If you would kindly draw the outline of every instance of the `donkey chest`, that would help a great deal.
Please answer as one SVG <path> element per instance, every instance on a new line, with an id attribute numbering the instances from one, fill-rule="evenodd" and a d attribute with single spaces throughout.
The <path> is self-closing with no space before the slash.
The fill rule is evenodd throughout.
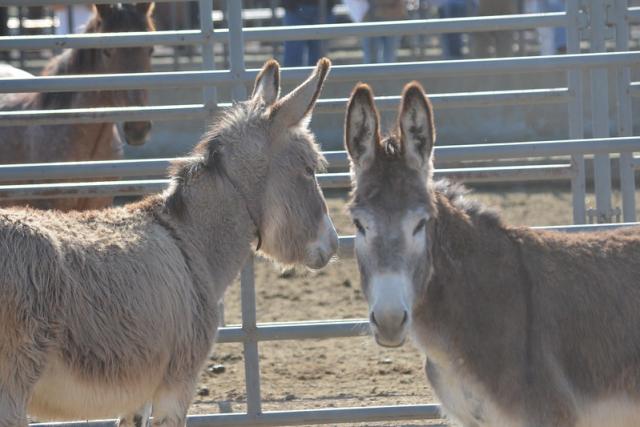
<path id="1" fill-rule="evenodd" d="M 464 427 L 516 427 L 525 425 L 512 416 L 504 412 L 492 397 L 479 382 L 452 363 L 435 363 L 427 358 L 426 370 L 429 381 L 441 401 L 445 414 L 459 423 Z"/>

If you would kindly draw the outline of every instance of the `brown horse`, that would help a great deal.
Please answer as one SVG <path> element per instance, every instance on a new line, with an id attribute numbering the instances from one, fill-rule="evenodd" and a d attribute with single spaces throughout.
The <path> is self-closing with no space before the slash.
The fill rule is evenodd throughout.
<path id="1" fill-rule="evenodd" d="M 314 173 L 325 162 L 307 125 L 331 63 L 323 58 L 309 78 L 286 96 L 280 97 L 279 65 L 269 60 L 256 80 L 251 100 L 235 104 L 224 113 L 188 159 L 175 165 L 168 190 L 133 205 L 86 212 L 38 211 L 24 208 L 0 210 L 0 427 L 27 427 L 27 413 L 42 419 L 76 419 L 120 417 L 120 426 L 146 426 L 149 413 L 153 412 L 153 426 L 184 427 L 199 372 L 212 346 L 220 320 L 219 301 L 257 245 L 264 254 L 284 263 L 302 263 L 311 268 L 322 268 L 337 250 L 338 238 Z"/>
<path id="2" fill-rule="evenodd" d="M 377 112 L 369 86 L 359 85 L 351 96 L 346 121 L 346 144 L 351 159 L 355 185 L 351 209 L 357 231 L 355 244 L 363 290 L 369 302 L 371 328 L 380 346 L 401 346 L 410 333 L 427 357 L 427 375 L 446 412 L 467 427 L 552 427 L 639 426 L 640 414 L 640 229 L 628 228 L 611 232 L 571 234 L 511 227 L 503 223 L 498 215 L 467 199 L 461 187 L 444 181 L 432 182 L 432 152 L 435 136 L 432 108 L 420 84 L 413 83 L 404 88 L 397 128 L 385 139 L 380 138 Z"/>
<path id="3" fill-rule="evenodd" d="M 61 161 L 112 160 L 122 158 L 122 145 L 114 123 L 97 123 L 93 124 L 44 125 L 0 127 L 0 163 L 33 163 Z M 52 59 L 41 74 L 54 76 L 65 75 L 102 74 L 150 71 L 152 48 L 137 48 L 69 49 Z M 124 91 L 95 91 L 85 92 L 0 94 L 0 111 L 54 109 L 84 108 L 143 105 L 147 103 L 147 93 L 143 90 Z M 154 30 L 151 14 L 153 10 L 153 3 L 141 3 L 134 5 L 96 5 L 92 19 L 86 25 L 85 33 L 100 33 Z M 112 204 L 112 198 L 103 197 L 91 199 L 72 199 L 16 201 L 10 204 L 27 204 L 39 208 L 55 208 L 63 210 L 101 208 Z M 147 121 L 125 123 L 123 129 L 127 144 L 138 145 L 144 144 L 152 124 Z M 29 73 L 6 65 L 0 65 L 0 77 L 13 77 L 17 78 L 32 77 Z"/>

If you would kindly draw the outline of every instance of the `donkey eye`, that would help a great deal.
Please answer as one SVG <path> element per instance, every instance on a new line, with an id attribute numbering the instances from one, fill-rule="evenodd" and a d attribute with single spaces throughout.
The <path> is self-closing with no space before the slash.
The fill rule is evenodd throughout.
<path id="1" fill-rule="evenodd" d="M 365 230 L 364 228 L 358 219 L 354 219 L 354 221 L 353 222 L 358 231 L 359 232 L 363 235 L 365 235 Z"/>
<path id="2" fill-rule="evenodd" d="M 306 174 L 312 177 L 315 176 L 315 170 L 311 167 L 306 167 L 305 172 L 306 170 Z"/>
<path id="3" fill-rule="evenodd" d="M 416 226 L 413 232 L 413 235 L 415 235 L 421 231 L 425 226 L 427 221 L 424 218 L 420 220 Z"/>

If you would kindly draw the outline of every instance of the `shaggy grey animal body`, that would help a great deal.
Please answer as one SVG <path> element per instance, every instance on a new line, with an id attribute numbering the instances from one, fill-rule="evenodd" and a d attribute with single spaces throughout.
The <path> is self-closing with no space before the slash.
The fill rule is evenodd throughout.
<path id="1" fill-rule="evenodd" d="M 379 345 L 400 346 L 410 334 L 427 356 L 426 372 L 446 413 L 466 427 L 637 427 L 640 413 L 640 230 L 632 227 L 611 232 L 572 234 L 539 231 L 505 225 L 498 215 L 469 200 L 459 186 L 432 180 L 432 151 L 435 140 L 434 114 L 421 86 L 415 82 L 405 86 L 396 130 L 386 138 L 380 137 L 377 113 L 369 86 L 359 85 L 352 95 L 347 113 L 346 142 L 351 159 L 355 185 L 350 209 L 358 230 L 355 244 L 363 290 L 370 306 L 370 324 Z"/>
<path id="2" fill-rule="evenodd" d="M 0 210 L 0 427 L 26 426 L 28 413 L 41 419 L 83 419 L 121 417 L 120 425 L 144 425 L 152 410 L 154 426 L 183 426 L 199 372 L 209 352 L 219 323 L 218 305 L 227 286 L 234 280 L 258 240 L 262 240 L 262 253 L 284 263 L 302 263 L 313 268 L 323 267 L 337 250 L 337 237 L 313 173 L 323 160 L 306 125 L 331 63 L 324 58 L 309 79 L 287 96 L 279 99 L 279 66 L 274 60 L 267 63 L 258 77 L 252 98 L 231 108 L 193 152 L 193 158 L 175 165 L 169 190 L 130 206 L 83 212 L 40 211 L 29 209 Z"/>

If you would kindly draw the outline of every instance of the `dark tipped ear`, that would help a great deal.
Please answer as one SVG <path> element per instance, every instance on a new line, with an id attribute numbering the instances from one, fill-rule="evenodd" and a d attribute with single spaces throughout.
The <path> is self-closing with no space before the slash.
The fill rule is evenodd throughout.
<path id="1" fill-rule="evenodd" d="M 278 62 L 272 59 L 266 62 L 256 78 L 253 91 L 251 98 L 253 100 L 263 100 L 267 105 L 271 105 L 278 99 L 280 91 L 280 68 Z"/>
<path id="2" fill-rule="evenodd" d="M 360 83 L 355 86 L 348 103 L 345 124 L 345 145 L 352 163 L 355 172 L 367 168 L 373 162 L 379 138 L 379 115 L 374 102 L 374 96 L 370 86 Z"/>
<path id="3" fill-rule="evenodd" d="M 318 62 L 315 69 L 308 79 L 284 97 L 279 100 L 273 107 L 271 117 L 273 121 L 273 125 L 283 128 L 291 127 L 299 124 L 310 115 L 320 94 L 324 82 L 330 70 L 331 63 L 328 58 L 321 58 Z"/>
<path id="4" fill-rule="evenodd" d="M 113 6 L 109 4 L 95 4 L 94 6 L 97 14 L 100 18 L 105 19 L 106 19 L 112 14 L 113 10 Z"/>
<path id="5" fill-rule="evenodd" d="M 144 2 L 146 3 L 137 3 L 136 5 L 136 9 L 142 14 L 150 16 L 153 12 L 155 7 L 155 3 L 152 2 L 148 3 Z"/>
<path id="6" fill-rule="evenodd" d="M 426 96 L 422 87 L 419 83 L 414 81 L 406 85 L 403 91 L 398 119 L 398 126 L 402 147 L 409 164 L 415 167 L 427 170 L 431 169 L 430 163 L 432 150 L 435 142 L 435 130 L 432 107 L 430 101 Z"/>

